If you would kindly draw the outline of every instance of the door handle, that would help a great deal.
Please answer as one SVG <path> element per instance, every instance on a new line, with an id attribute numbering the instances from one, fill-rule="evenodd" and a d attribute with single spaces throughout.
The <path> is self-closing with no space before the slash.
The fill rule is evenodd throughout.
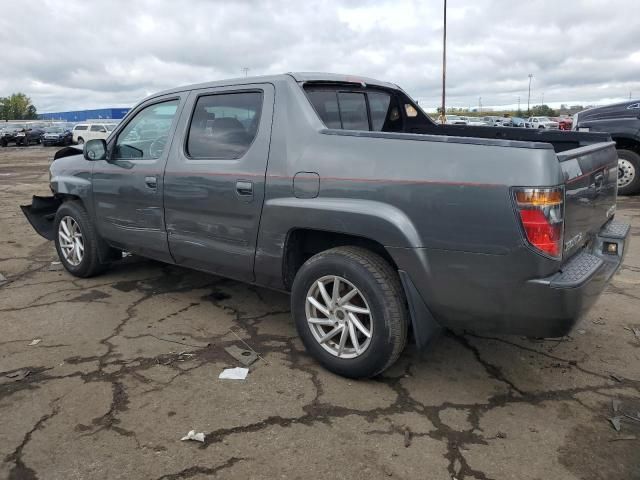
<path id="1" fill-rule="evenodd" d="M 236 193 L 240 196 L 246 197 L 249 196 L 249 197 L 253 195 L 253 183 L 248 181 L 238 181 L 236 184 Z"/>
<path id="2" fill-rule="evenodd" d="M 155 176 L 146 176 L 145 179 L 145 183 L 147 187 L 154 190 L 157 189 L 157 177 Z"/>

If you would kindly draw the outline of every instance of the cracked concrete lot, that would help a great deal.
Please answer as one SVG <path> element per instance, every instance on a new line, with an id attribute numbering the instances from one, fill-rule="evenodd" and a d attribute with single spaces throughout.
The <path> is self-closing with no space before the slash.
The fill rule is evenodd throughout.
<path id="1" fill-rule="evenodd" d="M 467 479 L 640 479 L 640 393 L 640 340 L 633 331 L 640 328 L 640 242 L 632 243 L 623 268 L 569 338 L 544 340 L 446 333 L 425 353 L 409 347 L 397 364 L 380 378 L 367 381 L 347 380 L 328 373 L 306 355 L 294 331 L 287 296 L 213 276 L 130 256 L 99 277 L 79 281 L 50 263 L 57 260 L 53 244 L 36 235 L 18 209 L 35 193 L 48 194 L 48 162 L 55 148 L 0 148 L 0 272 L 8 279 L 0 289 L 0 478 L 24 479 L 346 478 Z M 218 380 L 221 370 L 238 364 L 223 348 L 240 343 L 232 331 L 263 355 L 244 381 Z M 617 217 L 632 223 L 634 236 L 640 235 L 640 198 L 620 198 Z M 204 443 L 179 441 L 191 429 L 207 434 Z"/>

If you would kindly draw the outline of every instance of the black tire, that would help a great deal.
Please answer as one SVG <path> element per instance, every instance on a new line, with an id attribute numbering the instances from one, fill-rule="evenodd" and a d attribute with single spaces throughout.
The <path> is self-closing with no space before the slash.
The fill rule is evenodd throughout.
<path id="1" fill-rule="evenodd" d="M 73 275 L 77 277 L 85 278 L 97 275 L 106 269 L 108 265 L 100 261 L 101 258 L 105 259 L 109 258 L 110 249 L 106 243 L 98 235 L 95 228 L 86 211 L 79 201 L 67 201 L 58 208 L 54 221 L 55 235 L 55 244 L 59 259 L 66 270 Z M 74 265 L 65 259 L 61 249 L 58 231 L 61 220 L 67 216 L 72 218 L 78 225 L 84 241 L 84 254 L 82 259 L 78 265 Z"/>
<path id="2" fill-rule="evenodd" d="M 393 364 L 398 358 L 406 345 L 408 325 L 408 317 L 404 294 L 396 271 L 380 256 L 364 248 L 347 246 L 334 248 L 320 253 L 309 259 L 297 272 L 291 294 L 291 307 L 297 330 L 308 352 L 327 369 L 337 374 L 351 378 L 368 378 L 378 375 Z M 305 308 L 307 293 L 316 281 L 326 275 L 337 275 L 347 280 L 360 290 L 370 309 L 373 328 L 369 345 L 365 351 L 355 358 L 345 359 L 334 355 L 325 350 L 316 339 L 308 326 Z"/>
<path id="3" fill-rule="evenodd" d="M 632 195 L 640 192 L 640 154 L 630 150 L 622 149 L 617 149 L 618 158 L 624 160 L 630 164 L 631 169 L 633 169 L 633 178 L 627 185 L 618 187 L 618 195 Z M 621 174 L 621 166 L 619 161 L 619 177 Z"/>
<path id="4" fill-rule="evenodd" d="M 81 137 L 79 137 L 77 141 L 78 146 L 79 145 L 83 145 L 85 143 L 83 138 Z"/>

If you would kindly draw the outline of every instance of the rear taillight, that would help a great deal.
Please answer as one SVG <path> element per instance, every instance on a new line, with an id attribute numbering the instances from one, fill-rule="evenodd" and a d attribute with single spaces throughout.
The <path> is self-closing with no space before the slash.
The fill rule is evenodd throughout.
<path id="1" fill-rule="evenodd" d="M 553 188 L 514 188 L 514 197 L 520 220 L 528 243 L 538 251 L 553 258 L 558 258 L 562 257 L 564 214 L 564 187 L 555 187 Z"/>

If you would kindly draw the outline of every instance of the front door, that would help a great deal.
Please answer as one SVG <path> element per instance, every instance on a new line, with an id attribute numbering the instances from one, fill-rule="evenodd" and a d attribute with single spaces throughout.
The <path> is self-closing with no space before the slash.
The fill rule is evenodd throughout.
<path id="1" fill-rule="evenodd" d="M 253 84 L 245 86 L 210 88 L 192 92 L 182 113 L 178 128 L 179 141 L 173 142 L 165 173 L 165 214 L 170 250 L 176 263 L 246 281 L 253 281 L 253 267 L 258 229 L 265 190 L 265 179 L 269 149 L 274 98 L 274 87 L 270 84 Z"/>
<path id="2" fill-rule="evenodd" d="M 167 98 L 155 99 L 138 107 L 118 129 L 109 141 L 108 150 L 108 160 L 94 162 L 92 177 L 95 216 L 100 235 L 113 245 L 144 256 L 168 262 L 173 262 L 169 253 L 163 210 L 163 188 L 162 177 L 181 102 L 179 95 Z"/>

